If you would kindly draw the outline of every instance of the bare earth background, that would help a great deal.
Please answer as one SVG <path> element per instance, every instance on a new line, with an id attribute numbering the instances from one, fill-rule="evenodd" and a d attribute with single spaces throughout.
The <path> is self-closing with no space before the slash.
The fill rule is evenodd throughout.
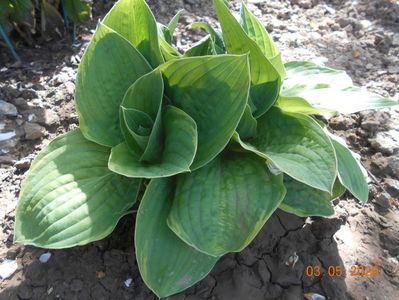
<path id="1" fill-rule="evenodd" d="M 371 111 L 330 119 L 329 126 L 334 132 L 346 139 L 351 148 L 362 155 L 362 161 L 370 173 L 370 202 L 362 207 L 350 195 L 346 193 L 336 205 L 336 214 L 329 218 L 302 219 L 278 210 L 270 219 L 254 242 L 241 253 L 226 255 L 203 281 L 186 291 L 169 299 L 261 300 L 268 299 L 311 299 L 309 293 L 318 293 L 328 299 L 399 299 L 399 110 L 390 109 L 377 112 Z M 55 136 L 78 126 L 73 100 L 75 74 L 80 57 L 90 38 L 96 23 L 112 5 L 112 1 L 95 1 L 92 22 L 79 27 L 79 47 L 72 47 L 70 37 L 39 43 L 31 49 L 16 40 L 24 64 L 12 68 L 12 62 L 5 48 L 0 48 L 0 150 L 0 263 L 5 259 L 17 259 L 18 269 L 10 278 L 0 281 L 0 299 L 156 299 L 140 279 L 134 255 L 133 238 L 134 214 L 122 219 L 115 232 L 106 239 L 85 246 L 49 252 L 53 255 L 47 263 L 41 263 L 37 258 L 48 250 L 12 244 L 15 207 L 21 183 L 35 155 Z M 298 59 L 309 60 L 346 70 L 357 84 L 366 85 L 370 90 L 399 100 L 399 3 L 395 0 L 268 0 L 248 0 L 250 9 L 262 20 L 282 51 L 286 61 Z M 211 1 L 181 0 L 148 1 L 158 20 L 166 23 L 180 7 L 187 11 L 181 20 L 175 40 L 179 49 L 186 49 L 203 36 L 202 32 L 189 30 L 186 26 L 196 20 L 205 20 L 215 24 Z M 327 275 L 316 277 L 305 277 L 306 265 L 320 266 L 324 274 L 329 266 L 340 266 L 346 270 L 346 276 L 331 277 Z M 382 269 L 379 277 L 354 277 L 349 272 L 351 265 L 365 265 L 376 264 Z M 293 266 L 288 263 L 297 256 L 299 261 Z M 238 1 L 232 1 L 232 6 L 238 10 Z M 129 277 L 133 282 L 128 286 L 124 283 Z"/>

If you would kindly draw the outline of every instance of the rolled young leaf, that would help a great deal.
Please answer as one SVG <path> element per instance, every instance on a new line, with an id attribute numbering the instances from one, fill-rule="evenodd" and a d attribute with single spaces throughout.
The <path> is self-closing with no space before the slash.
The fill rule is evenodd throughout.
<path id="1" fill-rule="evenodd" d="M 337 164 L 335 152 L 330 140 L 317 122 L 310 117 L 302 114 L 282 112 L 279 108 L 273 107 L 268 112 L 258 119 L 257 138 L 244 142 L 240 138 L 238 134 L 233 137 L 239 142 L 244 149 L 251 151 L 273 162 L 275 166 L 293 178 L 297 180 L 313 187 L 331 193 L 337 172 Z"/>
<path id="2" fill-rule="evenodd" d="M 137 215 L 135 233 L 135 242 L 136 256 L 141 276 L 148 287 L 160 298 L 166 297 L 184 290 L 204 278 L 211 270 L 215 264 L 218 258 L 212 257 L 204 254 L 191 247 L 178 238 L 168 227 L 166 220 L 172 205 L 173 193 L 173 179 L 169 178 L 162 179 L 153 179 L 148 186 L 140 205 Z"/>
<path id="3" fill-rule="evenodd" d="M 244 249 L 254 238 L 270 216 L 280 204 L 285 194 L 282 175 L 274 176 L 269 172 L 263 159 L 251 153 L 233 153 L 222 153 L 209 164 L 200 169 L 188 174 L 182 174 L 177 177 L 176 190 L 173 201 L 173 206 L 168 218 L 168 225 L 180 238 L 200 251 L 216 257 L 223 255 L 229 252 L 238 252 Z"/>
<path id="4" fill-rule="evenodd" d="M 241 26 L 231 13 L 223 0 L 213 0 L 214 5 L 223 33 L 224 42 L 228 53 L 237 54 L 242 54 L 249 53 L 251 77 L 252 85 L 250 95 L 254 110 L 253 113 L 255 117 L 258 117 L 265 113 L 274 103 L 278 96 L 280 90 L 282 79 L 278 72 L 269 59 L 264 54 L 256 42 L 248 36 Z"/>
<path id="5" fill-rule="evenodd" d="M 352 81 L 348 75 L 343 71 L 337 70 L 322 66 L 317 65 L 313 63 L 304 61 L 294 61 L 286 64 L 287 77 L 283 84 L 281 96 L 286 97 L 287 100 L 300 98 L 307 102 L 312 106 L 318 109 L 327 109 L 346 114 L 353 113 L 363 110 L 381 108 L 394 106 L 399 104 L 398 102 L 392 100 L 373 93 L 369 93 L 364 89 L 354 86 Z"/>
<path id="6" fill-rule="evenodd" d="M 112 148 L 111 154 L 108 167 L 114 172 L 128 177 L 141 178 L 153 178 L 166 177 L 190 171 L 190 166 L 193 162 L 197 147 L 197 129 L 195 121 L 183 111 L 173 106 L 168 106 L 164 108 L 162 116 L 164 144 L 161 156 L 159 162 L 149 163 L 141 160 L 141 156 L 131 151 L 126 143 L 122 143 Z"/>
<path id="7" fill-rule="evenodd" d="M 105 25 L 100 23 L 91 41 L 82 58 L 77 74 L 75 99 L 77 112 L 79 116 L 80 127 L 84 136 L 88 139 L 102 145 L 111 147 L 123 142 L 123 137 L 120 129 L 119 114 L 119 109 L 125 93 L 131 84 L 135 82 L 141 76 L 151 71 L 151 68 L 141 54 L 125 39 L 117 33 Z"/>
<path id="8" fill-rule="evenodd" d="M 198 148 L 196 156 L 191 168 L 193 170 L 203 166 L 213 159 L 226 146 L 238 124 L 245 109 L 247 102 L 250 81 L 248 59 L 247 55 L 218 55 L 200 57 L 184 58 L 165 63 L 160 67 L 164 76 L 166 93 L 173 105 L 181 109 L 194 119 L 198 128 Z"/>
<path id="9" fill-rule="evenodd" d="M 86 244 L 90 242 L 102 239 L 112 232 L 118 221 L 135 202 L 140 180 L 127 178 L 111 172 L 107 167 L 110 149 L 91 142 L 84 138 L 78 129 L 55 138 L 36 158 L 22 186 L 16 212 L 15 235 L 15 241 L 46 248 L 65 248 Z"/>
<path id="10" fill-rule="evenodd" d="M 163 148 L 162 108 L 162 102 L 164 89 L 162 75 L 158 68 L 153 71 L 139 78 L 127 91 L 121 105 L 120 115 L 121 129 L 127 145 L 135 154 L 140 156 L 140 161 L 153 162 L 159 162 Z"/>
<path id="11" fill-rule="evenodd" d="M 157 24 L 153 15 L 145 0 L 119 0 L 113 7 L 103 20 L 104 24 L 110 27 L 121 35 L 140 51 L 140 52 L 154 68 L 163 63 L 164 61 L 160 48 L 159 41 Z"/>

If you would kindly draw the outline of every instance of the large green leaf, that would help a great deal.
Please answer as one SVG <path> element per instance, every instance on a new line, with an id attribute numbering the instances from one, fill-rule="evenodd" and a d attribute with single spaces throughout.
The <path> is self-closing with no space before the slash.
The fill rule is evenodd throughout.
<path id="1" fill-rule="evenodd" d="M 169 228 L 166 221 L 168 215 L 172 204 L 173 194 L 173 179 L 168 178 L 151 180 L 142 200 L 137 214 L 135 232 L 135 239 L 136 255 L 139 269 L 142 277 L 147 286 L 160 298 L 166 297 L 184 290 L 202 279 L 210 272 L 217 260 L 217 258 L 206 255 L 189 246 L 177 237 Z"/>
<path id="2" fill-rule="evenodd" d="M 285 193 L 282 175 L 274 176 L 269 172 L 263 159 L 247 152 L 248 153 L 223 153 L 206 166 L 192 173 L 179 175 L 177 179 L 177 185 L 172 208 L 168 220 L 169 227 L 184 241 L 204 253 L 217 257 L 230 252 L 238 252 L 244 249 L 253 239 L 276 208 L 280 205 Z"/>
<path id="3" fill-rule="evenodd" d="M 103 238 L 112 232 L 118 221 L 135 202 L 140 180 L 126 178 L 111 172 L 107 167 L 110 149 L 91 142 L 84 138 L 79 129 L 58 137 L 49 144 L 38 156 L 34 161 L 22 187 L 16 213 L 15 236 L 15 241 L 47 248 L 63 248 L 86 244 Z"/>
<path id="4" fill-rule="evenodd" d="M 125 93 L 131 84 L 143 75 L 151 71 L 151 68 L 143 57 L 133 46 L 117 33 L 106 26 L 100 23 L 83 57 L 79 66 L 76 82 L 76 90 L 75 99 L 80 122 L 81 130 L 85 137 L 99 144 L 112 147 L 123 141 L 122 134 L 120 130 L 119 113 L 119 108 Z"/>
<path id="5" fill-rule="evenodd" d="M 344 71 L 336 70 L 314 64 L 310 62 L 296 61 L 286 64 L 287 77 L 283 85 L 282 96 L 290 98 L 301 98 L 316 108 L 327 109 L 346 114 L 357 112 L 362 110 L 389 107 L 399 104 L 398 102 L 389 99 L 376 94 L 370 93 L 365 90 L 355 86 L 350 78 Z"/>
<path id="6" fill-rule="evenodd" d="M 357 199 L 364 203 L 368 202 L 368 186 L 365 175 L 362 170 L 363 168 L 358 160 L 354 157 L 354 153 L 348 149 L 344 141 L 332 135 L 330 135 L 332 142 L 336 152 L 338 164 L 338 176 L 343 186 L 347 188 Z"/>
<path id="7" fill-rule="evenodd" d="M 242 27 L 248 36 L 255 41 L 258 45 L 260 49 L 266 57 L 271 62 L 282 78 L 286 77 L 285 76 L 285 70 L 284 65 L 281 58 L 281 55 L 273 40 L 266 30 L 262 23 L 250 12 L 244 2 L 242 2 L 240 13 L 240 22 Z"/>
<path id="8" fill-rule="evenodd" d="M 187 58 L 171 61 L 161 66 L 165 81 L 165 90 L 174 105 L 180 108 L 194 119 L 198 127 L 198 151 L 191 169 L 196 169 L 206 164 L 222 151 L 230 139 L 239 122 L 247 103 L 249 84 L 249 68 L 247 55 L 219 55 Z"/>
<path id="9" fill-rule="evenodd" d="M 224 41 L 228 53 L 239 54 L 249 53 L 249 56 L 251 68 L 251 80 L 253 85 L 251 88 L 251 97 L 254 107 L 253 115 L 257 118 L 267 111 L 277 98 L 281 85 L 282 78 L 272 63 L 264 54 L 256 42 L 248 36 L 237 20 L 236 20 L 227 7 L 223 0 L 213 0 L 216 12 L 222 28 Z"/>
<path id="10" fill-rule="evenodd" d="M 119 0 L 109 12 L 104 19 L 104 24 L 108 26 L 120 34 L 135 46 L 154 68 L 163 63 L 164 61 L 160 48 L 159 41 L 157 24 L 153 15 L 145 0 Z"/>
<path id="11" fill-rule="evenodd" d="M 110 170 L 128 177 L 143 178 L 154 178 L 171 176 L 180 173 L 190 171 L 190 166 L 193 162 L 197 147 L 197 128 L 194 120 L 183 111 L 173 106 L 167 106 L 164 110 L 162 118 L 164 131 L 163 135 L 165 140 L 164 142 L 162 154 L 160 158 L 160 162 L 150 163 L 141 161 L 140 156 L 133 152 L 129 148 L 126 143 L 122 143 L 112 148 L 109 164 Z"/>
<path id="12" fill-rule="evenodd" d="M 90 19 L 91 7 L 91 2 L 83 0 L 64 0 L 64 8 L 67 15 L 73 22 L 84 22 Z"/>
<path id="13" fill-rule="evenodd" d="M 278 168 L 285 173 L 297 180 L 313 187 L 324 191 L 331 192 L 337 172 L 337 166 L 335 152 L 330 140 L 316 121 L 306 115 L 294 113 L 286 113 L 275 107 L 258 119 L 257 138 L 244 142 L 240 139 L 238 134 L 235 134 L 235 138 L 244 148 L 257 154 L 271 161 Z"/>
<path id="14" fill-rule="evenodd" d="M 331 196 L 329 193 L 316 189 L 297 181 L 293 179 L 288 176 L 284 176 L 284 184 L 286 188 L 287 192 L 285 197 L 279 208 L 287 212 L 292 213 L 301 217 L 314 216 L 329 216 L 334 214 L 334 209 L 331 203 Z"/>

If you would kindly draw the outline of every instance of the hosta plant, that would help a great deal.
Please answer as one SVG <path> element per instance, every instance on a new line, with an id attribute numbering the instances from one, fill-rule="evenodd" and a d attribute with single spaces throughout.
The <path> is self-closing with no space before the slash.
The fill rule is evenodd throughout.
<path id="1" fill-rule="evenodd" d="M 214 0 L 215 9 L 220 22 L 221 32 L 205 23 L 194 23 L 193 27 L 202 28 L 209 34 L 185 53 L 178 52 L 171 43 L 177 17 L 167 25 L 158 24 L 144 0 L 120 0 L 99 24 L 90 44 L 83 55 L 77 75 L 75 100 L 81 128 L 62 135 L 51 142 L 35 159 L 21 189 L 15 224 L 15 241 L 46 248 L 67 248 L 102 239 L 111 233 L 120 218 L 131 213 L 133 205 L 138 207 L 135 229 L 135 247 L 138 266 L 144 281 L 160 298 L 185 290 L 208 274 L 220 257 L 227 253 L 240 251 L 248 245 L 277 208 L 302 216 L 327 216 L 335 213 L 330 201 L 341 195 L 346 189 L 362 202 L 368 201 L 368 186 L 359 161 L 342 140 L 332 135 L 315 115 L 330 115 L 391 106 L 397 103 L 356 87 L 344 72 L 306 62 L 297 61 L 284 64 L 279 51 L 262 25 L 243 4 L 239 20 L 233 16 L 223 0 Z"/>

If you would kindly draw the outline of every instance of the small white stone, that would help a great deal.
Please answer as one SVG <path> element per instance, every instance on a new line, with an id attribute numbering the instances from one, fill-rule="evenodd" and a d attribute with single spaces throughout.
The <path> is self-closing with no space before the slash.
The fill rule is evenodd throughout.
<path id="1" fill-rule="evenodd" d="M 0 141 L 4 141 L 9 140 L 16 136 L 16 135 L 15 131 L 9 131 L 11 132 L 1 133 L 0 134 Z"/>
<path id="2" fill-rule="evenodd" d="M 45 252 L 47 253 L 42 253 L 44 254 L 40 255 L 39 260 L 41 263 L 47 263 L 51 257 L 51 253 L 49 252 Z"/>
<path id="3" fill-rule="evenodd" d="M 16 271 L 18 267 L 17 262 L 18 261 L 14 260 L 5 259 L 0 265 L 0 279 L 5 279 L 9 277 Z"/>
<path id="4" fill-rule="evenodd" d="M 127 288 L 130 287 L 130 286 L 132 282 L 132 278 L 129 277 L 129 278 L 124 281 L 124 283 Z"/>

